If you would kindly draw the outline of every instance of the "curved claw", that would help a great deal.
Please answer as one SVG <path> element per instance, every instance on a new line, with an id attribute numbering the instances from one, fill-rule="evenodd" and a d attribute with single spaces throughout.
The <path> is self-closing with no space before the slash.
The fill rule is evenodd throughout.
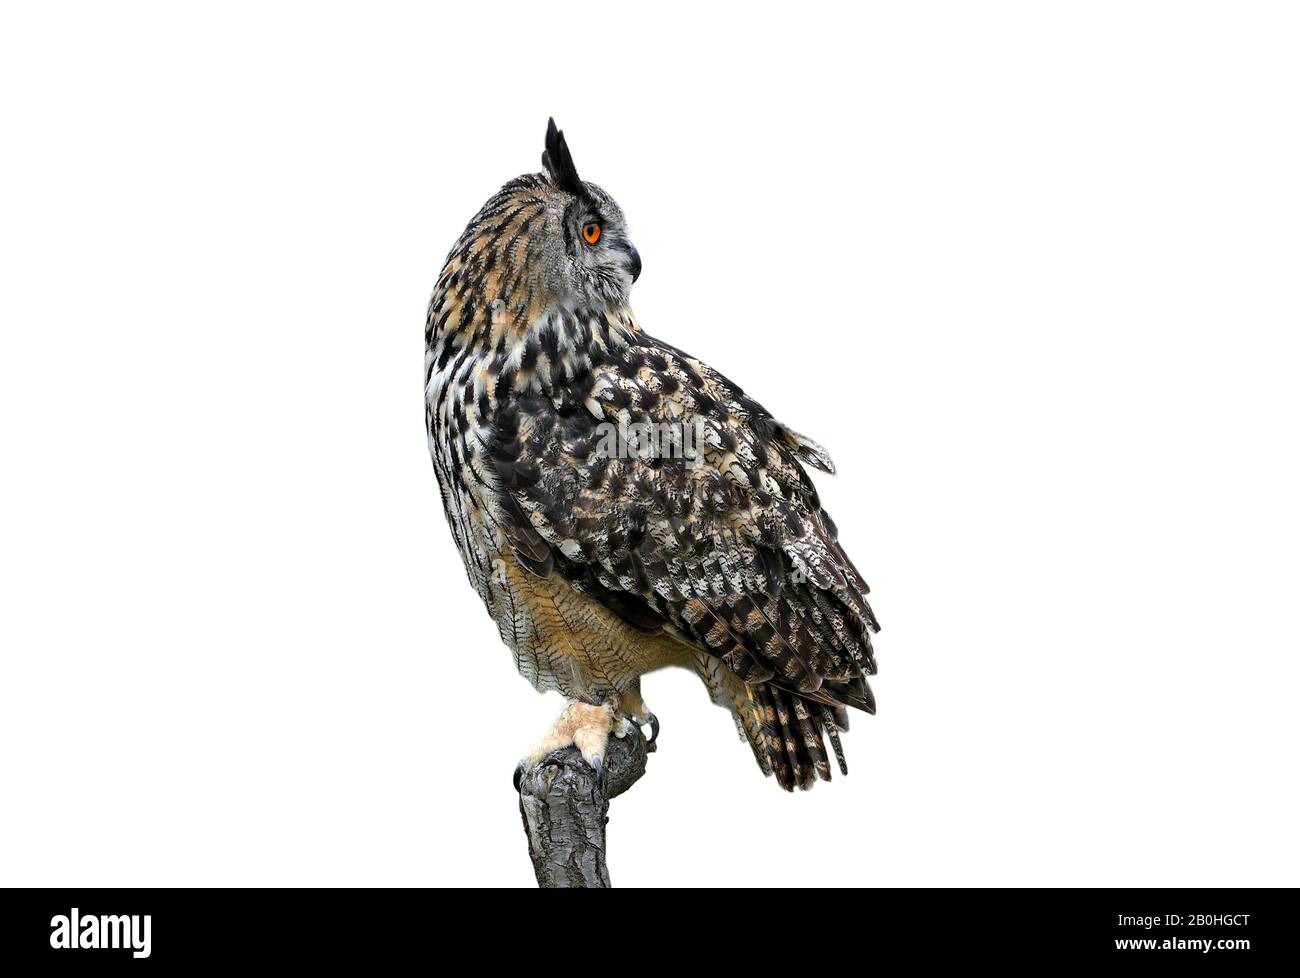
<path id="1" fill-rule="evenodd" d="M 526 766 L 521 762 L 514 770 L 512 781 L 514 789 L 518 793 L 520 790 L 522 777 Z"/>
<path id="2" fill-rule="evenodd" d="M 597 755 L 592 758 L 591 765 L 595 771 L 597 783 L 603 790 L 607 782 L 606 774 L 601 755 Z"/>
<path id="3" fill-rule="evenodd" d="M 652 733 L 647 742 L 648 746 L 654 745 L 659 735 L 660 727 L 657 717 L 653 713 L 649 713 L 647 718 L 650 725 Z"/>

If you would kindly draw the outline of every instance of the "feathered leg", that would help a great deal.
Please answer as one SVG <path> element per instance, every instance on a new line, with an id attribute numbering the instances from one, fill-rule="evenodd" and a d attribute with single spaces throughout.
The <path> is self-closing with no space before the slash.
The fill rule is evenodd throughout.
<path id="1" fill-rule="evenodd" d="M 634 728 L 612 703 L 593 704 L 573 699 L 562 711 L 548 731 L 521 762 L 521 769 L 533 766 L 553 752 L 573 745 L 578 749 L 587 763 L 595 770 L 598 777 L 604 776 L 603 758 L 610 733 L 621 738 Z"/>

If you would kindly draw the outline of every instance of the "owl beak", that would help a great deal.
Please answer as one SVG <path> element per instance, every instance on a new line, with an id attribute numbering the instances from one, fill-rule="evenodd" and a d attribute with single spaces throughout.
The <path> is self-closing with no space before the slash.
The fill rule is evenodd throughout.
<path id="1" fill-rule="evenodd" d="M 627 266 L 634 282 L 638 279 L 642 269 L 642 264 L 640 256 L 636 248 L 629 242 L 627 245 L 628 262 Z"/>

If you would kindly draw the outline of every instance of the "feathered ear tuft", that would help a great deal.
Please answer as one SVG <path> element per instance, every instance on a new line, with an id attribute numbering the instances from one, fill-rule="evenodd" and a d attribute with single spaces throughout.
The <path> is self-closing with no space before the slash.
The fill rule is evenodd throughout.
<path id="1" fill-rule="evenodd" d="M 546 148 L 542 156 L 542 163 L 554 183 L 560 188 L 576 195 L 581 195 L 584 191 L 583 184 L 579 177 L 563 133 L 557 129 L 554 119 L 549 118 L 546 139 Z"/>

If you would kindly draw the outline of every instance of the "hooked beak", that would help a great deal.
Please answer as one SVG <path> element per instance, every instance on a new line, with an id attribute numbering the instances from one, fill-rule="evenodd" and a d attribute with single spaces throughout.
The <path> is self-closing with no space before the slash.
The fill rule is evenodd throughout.
<path id="1" fill-rule="evenodd" d="M 642 269 L 642 264 L 640 256 L 636 248 L 629 242 L 626 248 L 628 257 L 627 268 L 631 275 L 634 283 L 638 279 Z"/>

